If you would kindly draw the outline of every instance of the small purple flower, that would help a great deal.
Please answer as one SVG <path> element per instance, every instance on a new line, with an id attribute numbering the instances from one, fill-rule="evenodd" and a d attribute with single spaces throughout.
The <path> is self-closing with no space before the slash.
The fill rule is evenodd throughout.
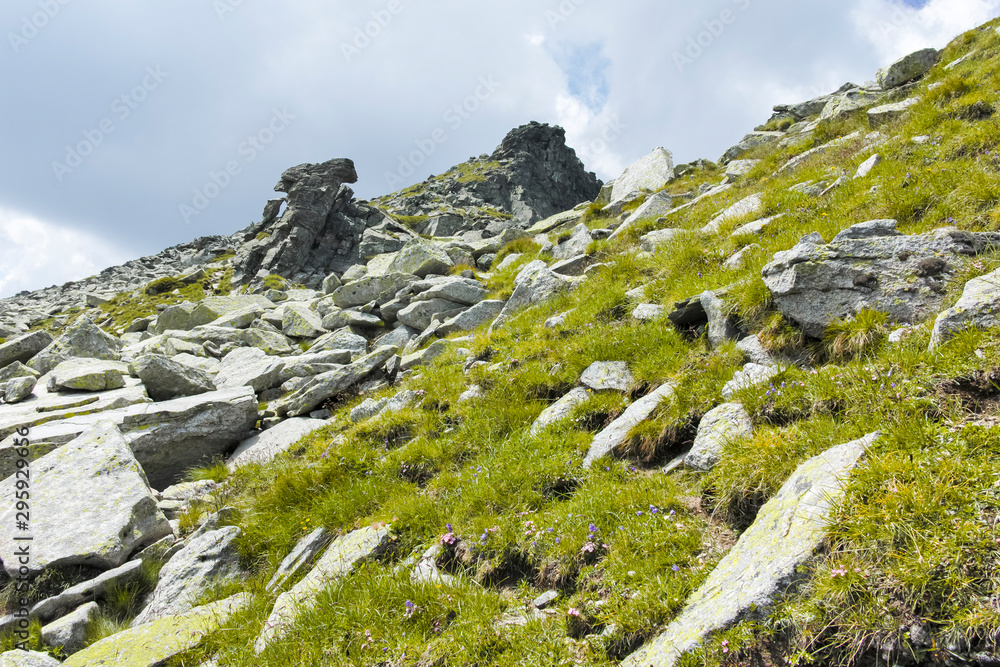
<path id="1" fill-rule="evenodd" d="M 678 572 L 680 568 L 676 565 L 675 565 L 671 567 L 673 572 Z"/>
<path id="2" fill-rule="evenodd" d="M 596 525 L 590 522 L 589 527 L 589 532 L 593 533 L 598 531 L 598 529 Z"/>
<path id="3" fill-rule="evenodd" d="M 446 523 L 446 529 L 448 533 L 454 532 L 453 531 L 452 524 L 448 523 Z"/>
<path id="4" fill-rule="evenodd" d="M 638 516 L 642 516 L 643 514 L 643 512 L 641 511 L 637 511 L 636 514 Z"/>

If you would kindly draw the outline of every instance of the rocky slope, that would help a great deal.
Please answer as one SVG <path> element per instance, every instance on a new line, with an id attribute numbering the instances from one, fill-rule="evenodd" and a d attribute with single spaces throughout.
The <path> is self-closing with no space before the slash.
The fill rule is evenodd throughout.
<path id="1" fill-rule="evenodd" d="M 228 238 L 200 239 L 78 283 L 17 296 L 0 305 L 0 462 L 5 498 L 27 490 L 25 505 L 0 505 L 0 558 L 4 566 L 3 664 L 18 665 L 745 665 L 998 665 L 1000 466 L 1000 307 L 999 122 L 1000 36 L 995 22 L 960 36 L 942 52 L 922 50 L 879 71 L 876 81 L 797 104 L 777 105 L 774 116 L 713 162 L 678 165 L 659 147 L 605 185 L 586 172 L 558 129 L 534 123 L 514 130 L 495 152 L 372 203 L 353 200 L 354 164 L 343 158 L 284 172 L 260 222 Z"/>

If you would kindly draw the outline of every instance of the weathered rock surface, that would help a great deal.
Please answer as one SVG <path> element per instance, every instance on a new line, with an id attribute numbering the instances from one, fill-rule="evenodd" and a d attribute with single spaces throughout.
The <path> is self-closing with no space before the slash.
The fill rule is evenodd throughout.
<path id="1" fill-rule="evenodd" d="M 594 461 L 610 453 L 625 442 L 630 431 L 636 426 L 650 417 L 660 402 L 672 396 L 675 388 L 670 384 L 666 384 L 630 405 L 622 415 L 599 433 L 595 437 L 583 462 L 583 468 L 589 468 Z"/>
<path id="2" fill-rule="evenodd" d="M 53 341 L 52 335 L 44 331 L 37 331 L 14 338 L 0 345 L 0 369 L 16 362 L 25 363 L 50 345 Z"/>
<path id="3" fill-rule="evenodd" d="M 963 232 L 953 228 L 945 228 L 921 235 L 899 235 L 893 221 L 874 221 L 853 226 L 825 245 L 818 235 L 807 237 L 791 250 L 777 253 L 763 270 L 764 282 L 772 294 L 777 309 L 813 337 L 819 338 L 834 319 L 848 317 L 865 308 L 887 313 L 891 322 L 916 323 L 938 312 L 945 297 L 945 289 L 952 276 L 963 267 L 967 259 L 1000 244 L 1000 234 Z"/>
<path id="4" fill-rule="evenodd" d="M 961 297 L 955 306 L 940 313 L 936 318 L 931 339 L 931 350 L 961 331 L 974 328 L 985 329 L 1000 326 L 1000 270 L 969 280 L 965 286 Z"/>
<path id="5" fill-rule="evenodd" d="M 609 390 L 624 392 L 629 390 L 634 383 L 634 378 L 626 362 L 594 362 L 581 374 L 580 383 L 584 386 L 596 391 Z"/>
<path id="6" fill-rule="evenodd" d="M 759 194 L 753 194 L 733 204 L 708 223 L 701 231 L 706 234 L 715 234 L 725 223 L 735 220 L 752 216 L 761 216 L 765 210 L 763 200 Z"/>
<path id="7" fill-rule="evenodd" d="M 329 424 L 327 421 L 319 419 L 294 418 L 286 420 L 271 428 L 242 442 L 228 460 L 227 464 L 230 469 L 235 469 L 248 464 L 255 463 L 262 464 L 270 461 L 280 454 L 286 451 L 305 436 Z"/>
<path id="8" fill-rule="evenodd" d="M 431 300 L 416 301 L 398 312 L 397 318 L 401 323 L 422 331 L 428 328 L 434 316 L 440 316 L 462 310 L 466 310 L 468 306 L 444 299 L 436 298 Z"/>
<path id="9" fill-rule="evenodd" d="M 623 173 L 614 180 L 611 196 L 611 204 L 620 201 L 632 192 L 645 190 L 652 191 L 658 190 L 674 178 L 674 165 L 672 153 L 660 146 L 630 165 Z"/>
<path id="10" fill-rule="evenodd" d="M 354 385 L 385 364 L 397 351 L 395 347 L 384 346 L 349 365 L 309 378 L 304 386 L 276 406 L 278 413 L 292 417 L 308 414 L 326 400 L 339 394 Z"/>
<path id="11" fill-rule="evenodd" d="M 206 636 L 224 626 L 233 615 L 246 607 L 250 601 L 249 594 L 242 593 L 230 598 L 196 608 L 180 616 L 167 617 L 108 637 L 75 654 L 62 664 L 67 667 L 158 667 L 173 657 L 197 647 Z"/>
<path id="12" fill-rule="evenodd" d="M 798 568 L 814 555 L 827 535 L 829 514 L 843 495 L 847 477 L 879 434 L 873 434 L 856 441 L 837 446 L 801 464 L 775 496 L 763 506 L 753 524 L 711 573 L 705 583 L 689 598 L 685 608 L 661 635 L 622 662 L 623 667 L 673 666 L 681 655 L 698 647 L 712 633 L 727 629 L 748 615 L 764 616 L 778 597 L 792 592 L 803 577 Z"/>
<path id="13" fill-rule="evenodd" d="M 45 653 L 20 650 L 19 649 L 5 652 L 0 655 L 0 667 L 58 667 L 61 663 L 51 656 Z"/>
<path id="14" fill-rule="evenodd" d="M 3 399 L 6 403 L 11 404 L 19 403 L 29 397 L 35 389 L 37 382 L 35 378 L 31 377 L 21 377 L 9 380 L 0 387 Z"/>
<path id="15" fill-rule="evenodd" d="M 132 560 L 118 567 L 103 573 L 97 577 L 72 587 L 52 597 L 39 602 L 30 609 L 30 616 L 44 621 L 60 617 L 66 612 L 101 596 L 113 585 L 123 585 L 141 577 L 142 560 Z"/>
<path id="16" fill-rule="evenodd" d="M 219 389 L 229 389 L 243 387 L 251 387 L 257 394 L 280 384 L 284 362 L 278 357 L 270 356 L 263 351 L 255 347 L 235 349 L 223 358 L 214 382 Z"/>
<path id="17" fill-rule="evenodd" d="M 589 393 L 585 387 L 579 387 L 572 390 L 543 411 L 531 426 L 530 433 L 534 436 L 539 434 L 546 428 L 567 418 L 575 407 L 585 402 L 589 397 Z"/>
<path id="18" fill-rule="evenodd" d="M 940 54 L 935 48 L 927 48 L 912 53 L 902 58 L 890 65 L 879 70 L 877 74 L 878 84 L 885 90 L 893 89 L 927 74 L 940 58 Z"/>
<path id="19" fill-rule="evenodd" d="M 869 125 L 872 129 L 876 129 L 904 115 L 911 107 L 919 102 L 919 98 L 911 98 L 898 102 L 879 106 L 868 110 Z"/>
<path id="20" fill-rule="evenodd" d="M 585 224 L 581 223 L 575 227 L 571 236 L 557 246 L 553 253 L 553 258 L 557 260 L 565 260 L 580 255 L 585 254 L 593 240 L 589 229 Z"/>
<path id="21" fill-rule="evenodd" d="M 67 655 L 72 655 L 84 647 L 89 627 L 99 612 L 99 607 L 94 601 L 83 605 L 68 615 L 52 623 L 42 627 L 41 632 L 42 641 L 48 646 L 61 647 L 63 652 Z"/>
<path id="22" fill-rule="evenodd" d="M 93 392 L 100 392 L 122 388 L 126 385 L 124 379 L 128 374 L 128 365 L 120 362 L 72 358 L 60 363 L 51 371 L 48 377 L 48 391 L 53 392 L 60 390 L 71 390 Z"/>
<path id="23" fill-rule="evenodd" d="M 727 442 L 752 435 L 753 431 L 752 422 L 749 415 L 740 403 L 728 403 L 719 406 L 705 414 L 700 424 L 692 449 L 683 460 L 686 465 L 697 470 L 710 471 L 718 462 L 724 447 Z"/>
<path id="24" fill-rule="evenodd" d="M 284 559 L 267 585 L 266 590 L 272 592 L 281 588 L 291 579 L 296 577 L 312 564 L 315 559 L 328 544 L 331 537 L 325 528 L 318 528 L 300 540 L 289 554 Z"/>
<path id="25" fill-rule="evenodd" d="M 416 279 L 414 276 L 400 273 L 389 273 L 380 276 L 366 277 L 339 287 L 333 293 L 334 303 L 341 308 L 350 308 L 374 302 L 380 305 L 391 301 L 398 292 Z"/>
<path id="26" fill-rule="evenodd" d="M 759 386 L 766 383 L 780 372 L 780 368 L 776 366 L 766 366 L 753 363 L 749 363 L 744 366 L 742 370 L 735 373 L 733 379 L 726 383 L 722 390 L 722 394 L 723 398 L 729 399 L 737 392 L 742 390 Z"/>
<path id="27" fill-rule="evenodd" d="M 172 533 L 167 520 L 159 510 L 142 470 L 124 438 L 113 423 L 102 422 L 65 446 L 35 461 L 31 467 L 31 534 L 34 539 L 28 571 L 38 574 L 47 568 L 78 564 L 104 568 L 117 568 L 135 551 Z M 18 572 L 18 532 L 14 504 L 0 511 L 0 554 L 5 568 L 12 576 Z M 14 498 L 16 476 L 0 482 L 0 492 L 6 497 Z"/>
<path id="28" fill-rule="evenodd" d="M 289 631 L 297 615 L 314 606 L 319 592 L 335 580 L 348 575 L 360 564 L 379 555 L 389 544 L 391 532 L 388 526 L 362 528 L 338 538 L 333 542 L 309 573 L 289 591 L 279 596 L 269 617 L 253 648 L 258 655 L 272 642 L 281 638 Z"/>
<path id="29" fill-rule="evenodd" d="M 282 334 L 292 338 L 305 338 L 312 339 L 317 338 L 327 332 L 322 323 L 322 318 L 314 311 L 304 304 L 300 303 L 289 303 L 284 305 L 282 321 Z"/>
<path id="30" fill-rule="evenodd" d="M 117 340 L 99 328 L 87 316 L 81 316 L 61 335 L 30 360 L 28 366 L 43 374 L 48 373 L 60 363 L 71 358 L 87 358 L 114 361 L 120 360 L 119 346 Z"/>
<path id="31" fill-rule="evenodd" d="M 159 581 L 146 606 L 133 622 L 132 628 L 166 617 L 181 615 L 191 610 L 198 599 L 215 583 L 224 583 L 241 577 L 244 573 L 240 565 L 236 541 L 242 532 L 238 527 L 228 526 L 217 530 L 207 532 L 193 538 L 167 562 L 160 572 Z"/>
<path id="32" fill-rule="evenodd" d="M 144 355 L 136 359 L 132 365 L 150 397 L 155 401 L 163 401 L 180 397 L 196 395 L 217 390 L 211 375 L 204 371 L 161 355 Z"/>
<path id="33" fill-rule="evenodd" d="M 472 331 L 487 323 L 492 322 L 502 312 L 506 302 L 501 300 L 485 300 L 459 314 L 446 320 L 436 332 L 443 336 L 454 333 L 466 331 Z"/>
<path id="34" fill-rule="evenodd" d="M 494 331 L 515 313 L 525 307 L 543 302 L 561 291 L 570 289 L 576 284 L 575 280 L 552 272 L 542 260 L 536 260 L 523 267 L 514 281 L 515 290 L 499 315 L 491 326 L 489 331 Z"/>
<path id="35" fill-rule="evenodd" d="M 662 247 L 668 245 L 672 242 L 689 234 L 687 230 L 672 228 L 651 231 L 640 238 L 640 249 L 645 252 L 653 253 Z"/>

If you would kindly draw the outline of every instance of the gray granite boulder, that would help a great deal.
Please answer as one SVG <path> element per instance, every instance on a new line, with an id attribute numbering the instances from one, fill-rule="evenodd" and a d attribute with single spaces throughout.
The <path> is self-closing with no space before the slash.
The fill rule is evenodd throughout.
<path id="1" fill-rule="evenodd" d="M 237 542 L 241 532 L 237 526 L 227 526 L 218 530 L 206 532 L 192 539 L 169 560 L 159 573 L 159 580 L 145 607 L 132 623 L 133 628 L 165 617 L 181 615 L 191 610 L 196 602 L 213 584 L 231 581 L 239 578 L 245 574 L 240 564 Z"/>
<path id="2" fill-rule="evenodd" d="M 459 332 L 472 331 L 485 324 L 492 322 L 502 312 L 506 302 L 501 300 L 486 300 L 478 303 L 467 310 L 446 320 L 436 332 L 443 336 Z"/>
<path id="3" fill-rule="evenodd" d="M 417 293 L 412 297 L 412 301 L 418 301 L 438 299 L 442 299 L 468 306 L 476 305 L 485 299 L 489 292 L 476 280 L 459 276 L 449 276 L 415 283 L 410 287 Z"/>
<path id="4" fill-rule="evenodd" d="M 760 194 L 753 194 L 733 204 L 727 208 L 705 225 L 701 232 L 708 234 L 714 234 L 725 224 L 731 221 L 747 218 L 753 216 L 758 217 L 764 213 L 765 209 L 763 200 Z"/>
<path id="5" fill-rule="evenodd" d="M 41 638 L 46 645 L 61 648 L 64 654 L 71 655 L 83 649 L 86 641 L 88 629 L 100 611 L 96 602 L 90 602 L 83 605 L 68 615 L 41 628 Z"/>
<path id="6" fill-rule="evenodd" d="M 381 305 L 392 300 L 398 292 L 418 279 L 413 275 L 394 272 L 383 275 L 364 278 L 344 285 L 336 289 L 333 294 L 335 304 L 341 308 L 350 308 L 374 302 Z"/>
<path id="7" fill-rule="evenodd" d="M 290 396 L 275 405 L 279 415 L 292 417 L 308 414 L 325 401 L 342 393 L 362 380 L 384 364 L 398 352 L 396 347 L 384 346 L 349 365 L 307 379 L 306 383 Z"/>
<path id="8" fill-rule="evenodd" d="M 429 300 L 415 301 L 397 313 L 397 320 L 403 324 L 422 331 L 428 328 L 435 317 L 447 314 L 448 319 L 460 311 L 467 310 L 469 306 L 440 298 L 434 298 Z"/>
<path id="9" fill-rule="evenodd" d="M 589 228 L 584 223 L 580 223 L 574 229 L 571 236 L 560 243 L 553 252 L 553 258 L 557 260 L 565 260 L 585 253 L 593 241 Z"/>
<path id="10" fill-rule="evenodd" d="M 2 387 L 2 396 L 4 401 L 9 404 L 13 404 L 18 403 L 26 399 L 31 395 L 35 388 L 37 383 L 36 379 L 32 377 L 21 377 L 8 380 Z"/>
<path id="11" fill-rule="evenodd" d="M 267 585 L 266 590 L 270 593 L 280 589 L 291 579 L 296 577 L 312 564 L 315 559 L 330 542 L 331 534 L 324 528 L 318 528 L 299 541 L 290 553 L 283 560 Z"/>
<path id="12" fill-rule="evenodd" d="M 293 338 L 303 338 L 312 339 L 317 338 L 327 332 L 322 323 L 322 319 L 317 312 L 311 309 L 304 303 L 291 302 L 283 306 L 282 327 L 282 333 L 286 336 Z"/>
<path id="13" fill-rule="evenodd" d="M 272 460 L 278 455 L 286 451 L 305 436 L 329 424 L 327 421 L 319 419 L 294 418 L 285 420 L 273 427 L 249 438 L 241 443 L 230 457 L 226 464 L 231 470 L 252 463 L 264 464 Z"/>
<path id="14" fill-rule="evenodd" d="M 683 460 L 686 465 L 697 470 L 710 471 L 718 462 L 726 442 L 753 435 L 753 426 L 749 415 L 740 403 L 727 403 L 717 407 L 705 414 L 700 423 L 693 447 Z"/>
<path id="15" fill-rule="evenodd" d="M 15 505 L 11 503 L 0 511 L 0 556 L 7 571 L 14 577 L 20 565 L 25 565 L 29 573 L 38 574 L 47 568 L 71 565 L 86 565 L 104 568 L 119 567 L 137 550 L 172 533 L 170 526 L 157 505 L 142 469 L 119 430 L 113 423 L 105 421 L 64 446 L 32 463 L 31 514 L 30 533 L 34 539 L 28 563 L 20 563 L 16 555 L 21 545 L 17 538 L 27 533 L 18 529 Z M 14 498 L 16 476 L 0 482 L 0 492 L 6 497 Z"/>
<path id="16" fill-rule="evenodd" d="M 590 394 L 586 388 L 578 387 L 569 392 L 543 411 L 533 423 L 530 429 L 531 435 L 536 436 L 548 427 L 569 417 L 574 408 L 588 400 Z"/>
<path id="17" fill-rule="evenodd" d="M 280 358 L 268 355 L 257 347 L 235 349 L 223 358 L 214 382 L 219 389 L 228 389 L 240 387 L 250 387 L 258 393 L 276 386 L 281 383 L 281 377 L 285 362 Z"/>
<path id="18" fill-rule="evenodd" d="M 887 313 L 891 322 L 917 323 L 940 311 L 950 279 L 964 267 L 969 258 L 1000 244 L 1000 234 L 963 232 L 953 228 L 944 228 L 922 235 L 899 235 L 893 221 L 871 221 L 847 229 L 828 244 L 824 244 L 818 235 L 810 235 L 790 250 L 777 253 L 763 271 L 764 283 L 771 292 L 776 307 L 785 317 L 799 325 L 810 336 L 819 338 L 834 319 L 849 317 L 865 308 Z"/>
<path id="19" fill-rule="evenodd" d="M 103 331 L 85 316 L 81 316 L 48 346 L 31 359 L 28 366 L 43 374 L 48 373 L 60 363 L 71 358 L 87 358 L 114 361 L 121 359 L 117 340 Z"/>
<path id="20" fill-rule="evenodd" d="M 877 74 L 877 81 L 883 90 L 889 90 L 897 87 L 926 75 L 940 59 L 940 54 L 935 48 L 926 48 L 910 54 L 879 70 Z"/>
<path id="21" fill-rule="evenodd" d="M 100 392 L 119 389 L 125 386 L 125 378 L 129 373 L 129 366 L 121 362 L 72 358 L 62 362 L 52 370 L 48 376 L 47 388 L 49 392 L 65 390 Z"/>
<path id="22" fill-rule="evenodd" d="M 580 383 L 586 387 L 596 391 L 610 390 L 622 392 L 626 392 L 631 388 L 635 381 L 627 362 L 594 362 L 581 374 Z"/>
<path id="23" fill-rule="evenodd" d="M 132 365 L 150 397 L 155 401 L 164 401 L 179 397 L 195 395 L 217 390 L 212 377 L 208 373 L 188 365 L 173 360 L 161 355 L 144 355 L 136 359 Z"/>
<path id="24" fill-rule="evenodd" d="M 879 106 L 868 110 L 867 114 L 870 126 L 873 130 L 894 120 L 903 116 L 911 107 L 919 102 L 919 98 L 911 98 L 898 102 Z"/>
<path id="25" fill-rule="evenodd" d="M 931 350 L 954 336 L 958 332 L 969 329 L 989 329 L 1000 325 L 1000 269 L 991 273 L 975 278 L 966 283 L 961 297 L 955 306 L 940 313 L 936 318 L 931 339 Z"/>
<path id="26" fill-rule="evenodd" d="M 490 327 L 490 331 L 494 331 L 515 313 L 523 308 L 546 301 L 560 292 L 568 290 L 577 285 L 577 280 L 556 274 L 549 269 L 543 261 L 536 260 L 522 267 L 514 282 L 515 287 L 514 292 L 499 315 Z"/>
<path id="27" fill-rule="evenodd" d="M 16 362 L 26 363 L 52 343 L 53 339 L 51 335 L 44 331 L 35 331 L 15 338 L 0 345 L 0 369 Z"/>
<path id="28" fill-rule="evenodd" d="M 661 188 L 672 180 L 674 176 L 674 162 L 671 152 L 659 146 L 649 154 L 640 158 L 625 169 L 623 173 L 614 180 L 610 200 L 612 204 L 621 201 L 633 192 L 643 190 L 654 191 Z"/>
<path id="29" fill-rule="evenodd" d="M 618 447 L 625 443 L 632 429 L 649 418 L 662 401 L 672 397 L 675 389 L 673 385 L 665 384 L 628 407 L 623 414 L 595 436 L 583 461 L 583 467 L 588 468 L 597 460 L 611 453 Z"/>
<path id="30" fill-rule="evenodd" d="M 94 578 L 65 590 L 57 595 L 46 599 L 33 606 L 30 610 L 30 616 L 46 621 L 60 617 L 70 610 L 76 608 L 89 601 L 93 601 L 103 595 L 111 586 L 121 586 L 129 583 L 141 577 L 142 560 L 132 560 L 121 566 L 105 572 Z M 172 539 L 173 535 L 169 535 L 162 539 Z"/>
<path id="31" fill-rule="evenodd" d="M 662 247 L 668 245 L 678 239 L 690 235 L 687 230 L 675 228 L 666 228 L 652 231 L 641 237 L 639 245 L 641 250 L 645 252 L 654 253 Z"/>
<path id="32" fill-rule="evenodd" d="M 28 651 L 17 649 L 0 654 L 0 667 L 59 667 L 61 663 L 51 656 L 45 653 L 39 652 Z"/>
<path id="33" fill-rule="evenodd" d="M 727 399 L 731 398 L 735 393 L 742 390 L 760 386 L 768 382 L 782 371 L 778 366 L 767 366 L 753 363 L 749 363 L 744 366 L 742 370 L 735 373 L 733 379 L 726 383 L 722 390 L 722 396 Z"/>
<path id="34" fill-rule="evenodd" d="M 801 464 L 773 498 L 762 507 L 754 522 L 698 589 L 688 599 L 684 609 L 663 633 L 624 660 L 623 667 L 673 666 L 680 656 L 699 647 L 711 634 L 726 630 L 745 618 L 764 618 L 777 599 L 794 591 L 807 575 L 802 568 L 822 545 L 827 536 L 831 513 L 843 496 L 847 479 L 879 434 L 875 433 L 856 441 L 837 446 Z"/>
<path id="35" fill-rule="evenodd" d="M 446 251 L 439 246 L 421 239 L 414 239 L 406 244 L 396 255 L 389 266 L 389 272 L 415 275 L 422 278 L 432 274 L 445 274 L 454 263 Z"/>

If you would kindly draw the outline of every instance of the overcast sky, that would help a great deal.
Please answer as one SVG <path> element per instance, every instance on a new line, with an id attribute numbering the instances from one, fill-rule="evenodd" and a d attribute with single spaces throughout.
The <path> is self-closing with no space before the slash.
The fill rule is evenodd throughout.
<path id="1" fill-rule="evenodd" d="M 284 168 L 346 156 L 354 160 L 361 180 L 354 187 L 361 199 L 385 194 L 496 147 L 510 128 L 534 120 L 562 125 L 585 165 L 606 180 L 658 145 L 672 150 L 677 162 L 716 157 L 769 116 L 773 104 L 806 100 L 850 82 L 873 80 L 877 68 L 919 47 L 944 45 L 957 34 L 1000 14 L 1000 0 L 531 0 L 168 0 L 4 0 L 0 13 L 0 73 L 8 85 L 0 101 L 3 141 L 0 157 L 0 297 L 92 275 L 109 266 L 205 235 L 233 233 L 257 219 Z"/>

